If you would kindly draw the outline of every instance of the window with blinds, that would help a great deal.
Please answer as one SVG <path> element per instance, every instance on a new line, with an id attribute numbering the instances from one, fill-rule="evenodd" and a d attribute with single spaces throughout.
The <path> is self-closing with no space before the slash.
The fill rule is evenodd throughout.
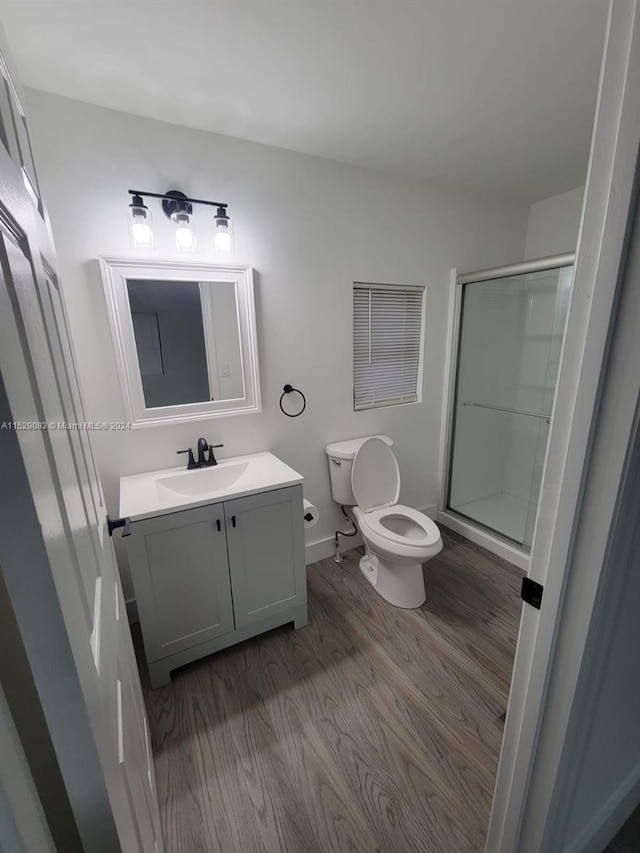
<path id="1" fill-rule="evenodd" d="M 354 283 L 353 302 L 354 410 L 412 402 L 417 401 L 421 374 L 422 335 L 424 288 Z"/>

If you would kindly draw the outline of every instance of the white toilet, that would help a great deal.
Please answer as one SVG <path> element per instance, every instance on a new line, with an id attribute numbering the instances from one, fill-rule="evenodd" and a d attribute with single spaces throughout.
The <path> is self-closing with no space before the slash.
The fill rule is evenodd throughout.
<path id="1" fill-rule="evenodd" d="M 406 608 L 417 608 L 423 604 L 426 597 L 422 564 L 442 551 L 442 542 L 439 530 L 435 523 L 421 512 L 397 503 L 400 489 L 400 476 L 397 461 L 391 448 L 394 443 L 388 436 L 379 435 L 333 443 L 326 446 L 329 463 L 333 499 L 339 504 L 353 507 L 353 512 L 365 544 L 365 555 L 360 561 L 360 569 L 382 597 L 395 606 Z"/>

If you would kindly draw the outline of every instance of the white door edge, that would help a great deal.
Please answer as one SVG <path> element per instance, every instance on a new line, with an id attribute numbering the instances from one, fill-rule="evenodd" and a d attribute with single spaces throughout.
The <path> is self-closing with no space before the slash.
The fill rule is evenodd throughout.
<path id="1" fill-rule="evenodd" d="M 610 7 L 587 182 L 576 258 L 575 275 L 541 491 L 541 502 L 531 555 L 530 577 L 545 586 L 542 611 L 524 605 L 514 667 L 508 711 L 486 845 L 486 853 L 522 853 L 521 825 L 528 803 L 531 774 L 536 756 L 549 679 L 554 663 L 558 623 L 562 608 L 567 569 L 572 551 L 574 526 L 579 515 L 583 480 L 591 449 L 592 427 L 600 400 L 602 370 L 606 363 L 610 325 L 618 293 L 618 275 L 624 252 L 640 136 L 640 26 L 637 0 L 616 0 Z M 549 816 L 548 797 L 536 814 L 541 838 Z M 590 611 L 576 615 L 583 621 L 585 640 Z M 568 721 L 569 706 L 563 720 L 553 720 L 557 728 Z M 527 842 L 527 850 L 538 849 Z M 580 648 L 573 651 L 581 659 Z"/>

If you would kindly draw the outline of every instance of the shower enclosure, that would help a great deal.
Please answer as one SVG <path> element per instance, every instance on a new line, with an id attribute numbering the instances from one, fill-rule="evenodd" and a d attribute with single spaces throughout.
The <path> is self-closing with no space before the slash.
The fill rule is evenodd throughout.
<path id="1" fill-rule="evenodd" d="M 528 552 L 531 546 L 573 272 L 573 255 L 563 255 L 457 277 L 456 287 L 459 316 L 449 436 L 445 514 L 451 514 Z"/>

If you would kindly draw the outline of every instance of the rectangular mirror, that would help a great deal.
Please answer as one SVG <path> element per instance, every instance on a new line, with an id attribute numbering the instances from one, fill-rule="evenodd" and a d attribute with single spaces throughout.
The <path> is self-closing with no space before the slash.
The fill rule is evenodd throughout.
<path id="1" fill-rule="evenodd" d="M 252 273 L 251 268 L 174 262 L 155 262 L 105 258 L 100 261 L 124 401 L 132 427 L 136 427 L 260 411 L 260 399 Z"/>

